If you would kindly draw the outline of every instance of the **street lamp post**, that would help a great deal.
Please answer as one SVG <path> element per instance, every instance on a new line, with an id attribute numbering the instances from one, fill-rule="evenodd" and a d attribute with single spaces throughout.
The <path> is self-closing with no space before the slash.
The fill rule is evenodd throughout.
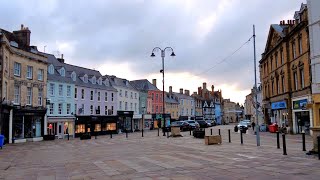
<path id="1" fill-rule="evenodd" d="M 162 62 L 162 70 L 161 68 L 160 73 L 162 73 L 163 79 L 162 83 L 163 85 L 163 89 L 162 96 L 163 104 L 162 117 L 164 121 L 164 124 L 162 128 L 163 130 L 163 136 L 165 136 L 165 99 L 164 82 L 164 63 L 165 53 L 167 50 L 171 51 L 171 55 L 170 56 L 174 57 L 175 55 L 174 50 L 170 47 L 166 47 L 166 48 L 162 50 L 161 48 L 157 47 L 155 47 L 152 51 L 151 57 L 155 57 L 155 53 L 154 52 L 159 50 L 161 52 Z"/>

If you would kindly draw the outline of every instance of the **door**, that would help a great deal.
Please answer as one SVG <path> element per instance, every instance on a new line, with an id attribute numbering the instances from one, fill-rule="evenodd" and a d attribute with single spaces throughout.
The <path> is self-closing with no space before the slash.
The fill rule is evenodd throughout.
<path id="1" fill-rule="evenodd" d="M 57 131 L 58 133 L 57 134 L 59 139 L 61 139 L 63 136 L 63 130 L 62 132 L 63 125 L 60 121 L 58 124 L 58 128 L 57 126 L 58 130 Z"/>

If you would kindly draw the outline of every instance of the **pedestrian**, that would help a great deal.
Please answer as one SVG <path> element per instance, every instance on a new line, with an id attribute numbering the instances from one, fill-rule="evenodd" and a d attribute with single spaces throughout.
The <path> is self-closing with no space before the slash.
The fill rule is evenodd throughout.
<path id="1" fill-rule="evenodd" d="M 251 124 L 252 126 L 253 132 L 255 127 L 255 122 L 253 121 Z"/>

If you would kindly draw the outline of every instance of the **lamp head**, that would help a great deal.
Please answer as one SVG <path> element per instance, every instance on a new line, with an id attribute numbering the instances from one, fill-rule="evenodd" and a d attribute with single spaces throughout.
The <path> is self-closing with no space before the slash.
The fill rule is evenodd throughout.
<path id="1" fill-rule="evenodd" d="M 155 55 L 152 51 L 151 57 L 155 57 Z"/>
<path id="2" fill-rule="evenodd" d="M 169 55 L 173 57 L 176 56 L 174 52 L 172 51 L 171 55 Z"/>

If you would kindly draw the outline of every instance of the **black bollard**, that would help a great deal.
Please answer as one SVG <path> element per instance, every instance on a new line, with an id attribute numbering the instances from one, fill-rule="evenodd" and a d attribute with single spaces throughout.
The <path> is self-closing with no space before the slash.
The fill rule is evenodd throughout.
<path id="1" fill-rule="evenodd" d="M 221 132 L 219 128 L 218 133 L 219 131 L 219 135 L 221 135 Z"/>
<path id="2" fill-rule="evenodd" d="M 158 129 L 158 137 L 159 135 L 159 127 Z"/>
<path id="3" fill-rule="evenodd" d="M 229 128 L 228 131 L 229 143 L 231 143 L 231 132 L 230 134 L 231 130 Z"/>
<path id="4" fill-rule="evenodd" d="M 67 135 L 68 139 L 69 142 L 69 132 Z"/>
<path id="5" fill-rule="evenodd" d="M 277 133 L 277 149 L 280 149 L 280 142 L 279 131 L 275 132 Z"/>
<path id="6" fill-rule="evenodd" d="M 126 130 L 126 138 L 128 138 L 128 130 Z"/>
<path id="7" fill-rule="evenodd" d="M 320 161 L 320 136 L 317 136 L 318 148 L 318 158 Z"/>
<path id="8" fill-rule="evenodd" d="M 190 130 L 190 136 L 191 134 L 191 128 Z"/>
<path id="9" fill-rule="evenodd" d="M 302 132 L 302 151 L 306 151 L 305 138 L 305 132 Z"/>
<path id="10" fill-rule="evenodd" d="M 285 135 L 283 132 L 282 136 L 283 142 L 283 155 L 287 155 L 286 146 L 286 142 Z"/>
<path id="11" fill-rule="evenodd" d="M 142 137 L 144 137 L 144 129 L 142 129 L 141 133 L 142 131 Z"/>
<path id="12" fill-rule="evenodd" d="M 167 138 L 169 138 L 169 130 L 167 133 Z"/>
<path id="13" fill-rule="evenodd" d="M 241 145 L 243 145 L 243 138 L 242 131 L 240 131 L 240 135 Z"/>
<path id="14" fill-rule="evenodd" d="M 110 134 L 110 138 L 112 138 L 112 131 Z"/>
<path id="15" fill-rule="evenodd" d="M 210 128 L 211 134 L 212 135 L 213 130 L 211 129 Z"/>

